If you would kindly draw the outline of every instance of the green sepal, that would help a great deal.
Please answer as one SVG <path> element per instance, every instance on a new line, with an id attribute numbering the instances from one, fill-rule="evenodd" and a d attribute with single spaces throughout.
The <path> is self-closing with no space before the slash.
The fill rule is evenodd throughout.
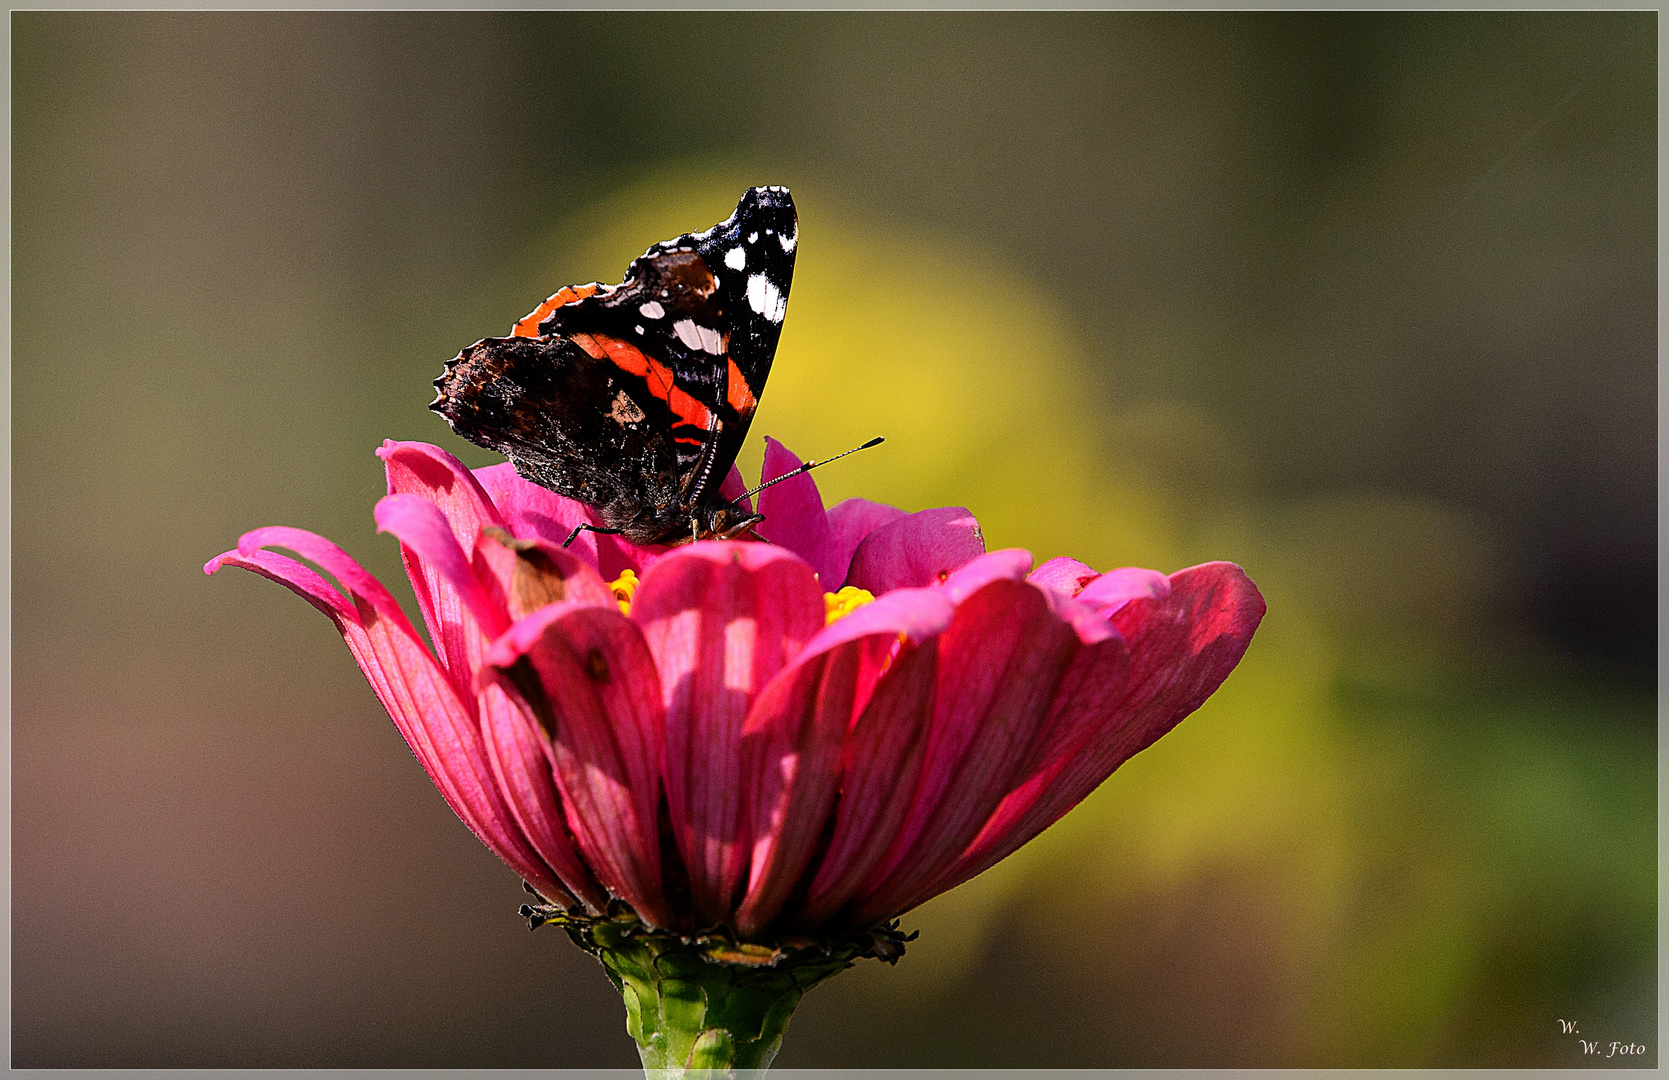
<path id="1" fill-rule="evenodd" d="M 522 908 L 534 928 L 549 922 L 561 926 L 576 944 L 597 956 L 625 1002 L 628 1032 L 637 1044 L 646 1073 L 654 1078 L 726 1077 L 738 1070 L 764 1070 L 776 1055 L 793 1012 L 805 991 L 868 956 L 895 963 L 914 936 L 899 933 L 896 922 L 864 931 L 841 931 L 814 937 L 795 937 L 776 944 L 736 941 L 721 929 L 688 938 L 649 927 L 618 902 L 604 917 L 548 906 Z"/>

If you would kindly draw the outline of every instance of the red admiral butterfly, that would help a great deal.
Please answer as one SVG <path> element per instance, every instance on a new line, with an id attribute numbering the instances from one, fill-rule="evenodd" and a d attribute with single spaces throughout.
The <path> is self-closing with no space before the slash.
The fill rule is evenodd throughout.
<path id="1" fill-rule="evenodd" d="M 430 408 L 444 416 L 461 437 L 506 455 L 523 478 L 596 508 L 606 527 L 638 544 L 668 544 L 709 537 L 734 538 L 763 519 L 718 493 L 741 447 L 771 366 L 787 304 L 797 244 L 797 219 L 789 191 L 784 187 L 754 187 L 745 193 L 731 217 L 707 230 L 656 244 L 631 264 L 621 285 L 586 284 L 561 289 L 514 325 L 510 337 L 482 339 L 447 363 Z"/>

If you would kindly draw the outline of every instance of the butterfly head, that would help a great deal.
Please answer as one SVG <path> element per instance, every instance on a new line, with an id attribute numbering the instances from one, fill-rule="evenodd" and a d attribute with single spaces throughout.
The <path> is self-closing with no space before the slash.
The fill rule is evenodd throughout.
<path id="1" fill-rule="evenodd" d="M 715 504 L 701 507 L 692 515 L 691 522 L 692 539 L 699 538 L 728 540 L 740 538 L 765 519 L 763 515 L 751 512 L 742 506 L 726 502 L 720 502 Z"/>

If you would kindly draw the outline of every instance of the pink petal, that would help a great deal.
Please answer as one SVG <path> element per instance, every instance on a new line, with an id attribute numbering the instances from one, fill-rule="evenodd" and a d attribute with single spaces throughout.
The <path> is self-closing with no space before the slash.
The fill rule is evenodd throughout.
<path id="1" fill-rule="evenodd" d="M 495 636 L 508 626 L 507 612 L 489 597 L 437 505 L 413 494 L 393 494 L 380 499 L 373 511 L 379 531 L 393 533 L 409 553 L 422 563 L 431 584 L 437 591 L 452 589 L 471 619 L 451 619 L 447 625 L 465 628 L 478 639 L 482 632 Z M 473 671 L 478 664 L 478 654 L 475 662 L 464 670 Z M 476 536 L 470 537 L 472 549 Z"/>
<path id="2" fill-rule="evenodd" d="M 556 785 L 546 738 L 525 707 L 494 682 L 483 687 L 477 699 L 484 744 L 501 792 L 514 818 L 536 852 L 594 913 L 607 910 L 608 896 L 579 854 L 565 826 L 565 814 Z"/>
<path id="3" fill-rule="evenodd" d="M 390 497 L 429 503 L 442 516 L 458 550 L 470 552 L 482 527 L 504 525 L 499 512 L 474 476 L 452 455 L 427 443 L 386 441 L 376 454 L 385 462 Z M 466 597 L 459 592 L 461 577 L 440 574 L 402 537 L 402 560 L 414 588 L 423 618 L 441 661 L 463 701 L 474 702 L 474 678 L 484 640 Z M 428 538 L 427 548 L 434 553 L 440 551 L 439 535 L 430 527 L 421 534 Z M 395 520 L 415 526 L 415 510 L 397 516 Z M 489 628 L 504 623 L 501 617 L 489 620 Z"/>
<path id="4" fill-rule="evenodd" d="M 916 643 L 941 633 L 954 614 L 955 606 L 944 589 L 930 588 L 894 590 L 842 617 L 819 632 L 806 646 L 799 659 L 803 660 L 841 644 L 871 634 L 889 634 Z"/>
<path id="5" fill-rule="evenodd" d="M 674 549 L 650 566 L 635 595 L 631 617 L 641 628 L 660 675 L 665 708 L 666 790 L 673 831 L 688 872 L 697 925 L 704 926 L 729 920 L 747 863 L 748 849 L 739 802 L 743 724 L 756 696 L 825 624 L 823 595 L 808 564 L 783 549 L 760 543 L 704 542 Z"/>
<path id="6" fill-rule="evenodd" d="M 983 538 L 976 520 L 966 509 L 950 507 L 921 511 L 874 530 L 858 545 L 845 580 L 878 596 L 895 588 L 921 586 L 944 580 L 949 574 L 984 552 Z"/>
<path id="7" fill-rule="evenodd" d="M 931 730 L 909 814 L 891 850 L 870 876 L 849 917 L 860 926 L 890 916 L 907 907 L 968 847 L 1011 787 L 1010 780 L 1036 736 L 1056 690 L 1081 647 L 1077 634 L 1052 611 L 1042 591 L 1022 582 L 999 578 L 988 583 L 961 603 L 949 628 L 937 639 L 938 669 Z"/>
<path id="8" fill-rule="evenodd" d="M 942 632 L 955 611 L 941 589 L 897 590 L 826 628 L 766 687 L 749 714 L 744 728 L 742 790 L 747 796 L 747 832 L 753 837 L 748 890 L 736 917 L 736 931 L 745 937 L 757 936 L 778 913 L 815 853 L 837 794 L 846 735 L 869 704 L 879 679 L 891 666 L 902 645 Z"/>
<path id="9" fill-rule="evenodd" d="M 1074 630 L 1082 644 L 1092 644 L 1111 638 L 1121 637 L 1119 633 L 1107 619 L 1090 606 L 1049 589 L 1039 589 L 1051 611 Z"/>
<path id="10" fill-rule="evenodd" d="M 415 639 L 415 634 L 398 602 L 377 579 L 366 571 L 349 555 L 329 540 L 308 531 L 290 527 L 273 526 L 252 530 L 240 536 L 237 549 L 238 555 L 249 556 L 266 547 L 283 547 L 292 550 L 321 567 L 338 581 L 357 605 L 362 601 L 395 626 L 402 628 Z M 231 553 L 219 557 L 225 561 Z"/>
<path id="11" fill-rule="evenodd" d="M 1037 834 L 1048 822 L 1033 827 L 1029 824 L 1034 807 L 1050 790 L 1079 749 L 1103 726 L 1103 718 L 1128 693 L 1129 653 L 1123 638 L 1115 633 L 1100 642 L 1079 650 L 1063 679 L 1022 765 L 1014 773 L 1011 787 L 969 847 L 938 878 L 925 885 L 907 903 L 912 907 L 986 870 Z"/>
<path id="12" fill-rule="evenodd" d="M 499 510 L 473 474 L 451 454 L 432 444 L 386 440 L 376 453 L 385 463 L 389 494 L 409 494 L 419 496 L 437 507 L 451 526 L 458 545 L 464 550 L 469 550 L 478 531 L 486 525 L 505 525 Z"/>
<path id="13" fill-rule="evenodd" d="M 224 553 L 208 561 L 204 567 L 205 574 L 212 575 L 225 565 L 239 566 L 286 586 L 334 621 L 355 618 L 354 605 L 325 578 L 303 564 L 277 553 L 256 549 L 244 555 L 235 550 Z"/>
<path id="14" fill-rule="evenodd" d="M 751 499 L 746 497 L 747 487 L 738 468 L 733 464 L 720 487 L 721 496 L 749 511 L 752 509 Z"/>
<path id="15" fill-rule="evenodd" d="M 566 903 L 574 898 L 520 833 L 497 788 L 471 714 L 385 588 L 340 549 L 321 537 L 296 529 L 274 527 L 252 531 L 240 538 L 239 549 L 209 562 L 210 573 L 224 565 L 243 566 L 291 588 L 330 616 L 384 707 L 450 807 L 487 846 L 546 897 Z M 267 544 L 286 547 L 322 566 L 350 591 L 351 602 L 330 599 L 319 592 L 324 579 L 297 562 L 259 549 Z"/>
<path id="16" fill-rule="evenodd" d="M 473 475 L 495 504 L 512 534 L 520 538 L 541 538 L 561 546 L 576 525 L 596 522 L 585 505 L 532 483 L 518 475 L 511 464 L 505 463 L 474 470 Z M 596 555 L 591 533 L 583 533 L 568 550 L 582 557 Z"/>
<path id="17" fill-rule="evenodd" d="M 1171 585 L 1168 577 L 1157 571 L 1131 567 L 1113 570 L 1101 575 L 1085 586 L 1076 596 L 1077 601 L 1094 607 L 1103 618 L 1109 618 L 1127 603 L 1139 597 L 1162 600 L 1170 593 Z"/>
<path id="18" fill-rule="evenodd" d="M 847 584 L 853 554 L 864 539 L 871 533 L 882 527 L 907 516 L 905 510 L 859 498 L 848 498 L 826 512 L 830 531 L 830 563 L 840 575 L 835 585 L 826 585 L 826 591 L 838 591 L 838 586 Z"/>
<path id="19" fill-rule="evenodd" d="M 963 565 L 943 579 L 943 587 L 952 603 L 959 604 L 992 581 L 1005 580 L 1015 582 L 1023 581 L 1032 567 L 1033 559 L 1030 552 L 1016 548 L 981 554 Z"/>
<path id="20" fill-rule="evenodd" d="M 930 724 L 938 655 L 934 641 L 901 647 L 885 677 L 881 678 L 866 709 L 848 735 L 841 766 L 841 790 L 832 836 L 806 897 L 793 918 L 796 928 L 812 930 L 831 919 L 855 897 L 878 862 L 885 856 L 911 805 L 905 794 L 916 787 Z"/>
<path id="21" fill-rule="evenodd" d="M 661 889 L 660 843 L 657 817 L 663 720 L 660 681 L 639 629 L 616 609 L 562 602 L 539 609 L 495 643 L 490 656 L 501 681 L 514 688 L 540 725 L 576 840 L 600 880 L 652 924 L 670 928 L 674 920 Z"/>
<path id="22" fill-rule="evenodd" d="M 617 608 L 615 597 L 594 568 L 573 552 L 540 537 L 503 543 L 502 535 L 485 532 L 477 539 L 473 564 L 477 576 L 512 619 L 519 619 L 545 604 L 560 602 L 580 602 Z"/>
<path id="23" fill-rule="evenodd" d="M 1129 660 L 1118 660 L 1113 641 L 1095 648 L 1068 677 L 1055 704 L 1050 735 L 1028 765 L 1029 774 L 938 887 L 942 891 L 986 869 L 1038 834 L 1091 792 L 1123 762 L 1152 743 L 1207 699 L 1240 661 L 1266 608 L 1253 582 L 1235 565 L 1218 561 L 1170 574 L 1168 596 L 1136 598 L 1119 611 L 1114 621 L 1128 645 Z M 1121 678 L 1114 669 L 1126 663 L 1129 673 Z"/>
<path id="24" fill-rule="evenodd" d="M 811 564 L 825 590 L 837 591 L 846 567 L 836 567 L 832 549 L 832 535 L 819 491 L 809 472 L 765 488 L 759 493 L 759 510 L 766 519 L 755 527 L 755 532 L 770 542 L 793 551 Z M 762 484 L 798 469 L 804 463 L 774 439 L 767 436 Z"/>
<path id="25" fill-rule="evenodd" d="M 1050 589 L 1069 597 L 1075 596 L 1086 584 L 1100 576 L 1100 572 L 1079 561 L 1065 557 L 1059 557 L 1046 561 L 1028 576 L 1027 580 L 1041 587 Z"/>

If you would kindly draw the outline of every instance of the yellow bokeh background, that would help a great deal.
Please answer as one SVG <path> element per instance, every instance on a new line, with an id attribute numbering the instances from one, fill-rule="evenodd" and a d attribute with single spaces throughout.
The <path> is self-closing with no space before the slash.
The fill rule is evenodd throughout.
<path id="1" fill-rule="evenodd" d="M 1497 556 L 1486 521 L 1439 503 L 1361 495 L 1289 505 L 1259 504 L 1236 482 L 1247 468 L 1231 437 L 1207 412 L 1179 403 L 1153 402 L 1108 416 L 1094 410 L 1085 383 L 1106 369 L 1066 308 L 995 255 L 967 242 L 884 229 L 812 176 L 793 179 L 803 236 L 782 343 L 741 461 L 745 476 L 757 476 L 765 433 L 807 457 L 823 457 L 882 433 L 888 442 L 816 474 L 827 504 L 858 495 L 910 509 L 962 504 L 980 518 L 989 548 L 1026 547 L 1040 561 L 1066 554 L 1101 568 L 1136 564 L 1170 571 L 1212 558 L 1240 562 L 1264 591 L 1270 610 L 1240 668 L 1208 703 L 1036 841 L 989 872 L 905 918 L 922 936 L 896 970 L 860 970 L 817 994 L 830 1010 L 905 1010 L 925 997 L 952 1000 L 981 975 L 989 949 L 1023 949 L 1093 999 L 1098 979 L 1119 979 L 1129 941 L 1106 927 L 1172 902 L 1185 910 L 1202 890 L 1225 889 L 1245 908 L 1200 935 L 1242 935 L 1241 951 L 1179 957 L 1202 983 L 1246 977 L 1242 964 L 1268 985 L 1251 1054 L 1312 1066 L 1431 1065 L 1457 1054 L 1455 1024 L 1515 975 L 1491 968 L 1490 937 L 1527 897 L 1501 885 L 1504 871 L 1552 881 L 1580 872 L 1582 830 L 1555 839 L 1512 834 L 1480 806 L 1530 788 L 1554 818 L 1587 811 L 1621 856 L 1585 885 L 1611 918 L 1648 926 L 1654 902 L 1651 866 L 1649 759 L 1635 760 L 1612 806 L 1591 806 L 1638 736 L 1572 732 L 1556 707 L 1500 746 L 1478 716 L 1522 706 L 1473 689 L 1528 661 L 1509 644 L 1490 640 L 1483 610 Z M 626 263 L 654 238 L 725 216 L 752 173 L 691 162 L 618 190 L 538 247 L 556 253 L 537 280 L 580 280 Z M 1197 1039 L 1211 1062 L 1210 1012 L 1173 1018 L 1172 1039 Z M 1118 1034 L 1116 1017 L 1062 1024 L 1087 1048 Z M 1483 754 L 1497 775 L 1470 775 L 1453 760 Z M 1384 723 L 1380 710 L 1435 715 L 1425 722 Z M 790 1038 L 784 1065 L 816 1062 Z M 1648 704 L 1606 701 L 1625 715 Z"/>

